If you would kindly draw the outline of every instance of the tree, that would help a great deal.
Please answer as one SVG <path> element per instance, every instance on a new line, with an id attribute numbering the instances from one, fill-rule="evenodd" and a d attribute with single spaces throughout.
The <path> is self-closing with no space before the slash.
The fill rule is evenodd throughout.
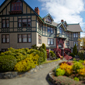
<path id="1" fill-rule="evenodd" d="M 75 46 L 73 48 L 73 54 L 76 55 L 77 55 L 77 47 L 75 43 Z"/>
<path id="2" fill-rule="evenodd" d="M 81 37 L 83 38 L 78 39 L 80 46 L 82 49 L 83 50 L 85 50 L 85 37 Z"/>
<path id="3" fill-rule="evenodd" d="M 45 51 L 46 49 L 46 47 L 44 43 L 43 42 L 42 47 Z"/>

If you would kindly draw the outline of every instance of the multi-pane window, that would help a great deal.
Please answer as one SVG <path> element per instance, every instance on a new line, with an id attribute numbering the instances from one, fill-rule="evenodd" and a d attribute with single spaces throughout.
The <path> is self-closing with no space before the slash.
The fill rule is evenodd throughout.
<path id="1" fill-rule="evenodd" d="M 2 28 L 8 28 L 9 26 L 9 19 L 3 19 L 2 22 Z"/>
<path id="2" fill-rule="evenodd" d="M 2 43 L 9 43 L 9 34 L 3 34 L 2 37 Z"/>
<path id="3" fill-rule="evenodd" d="M 46 21 L 50 23 L 52 22 L 52 21 L 49 16 L 48 18 L 47 16 Z"/>
<path id="4" fill-rule="evenodd" d="M 27 19 L 19 19 L 18 22 L 18 27 L 31 27 L 31 19 L 29 18 Z"/>
<path id="5" fill-rule="evenodd" d="M 54 43 L 54 39 L 52 38 L 48 38 L 48 45 L 53 45 Z"/>
<path id="6" fill-rule="evenodd" d="M 54 29 L 49 27 L 48 26 L 47 32 L 50 33 L 54 33 Z"/>
<path id="7" fill-rule="evenodd" d="M 78 37 L 78 33 L 74 33 L 74 38 L 77 37 Z"/>
<path id="8" fill-rule="evenodd" d="M 62 27 L 59 27 L 60 33 L 61 35 L 63 32 L 63 31 Z"/>
<path id="9" fill-rule="evenodd" d="M 21 11 L 22 9 L 22 2 L 19 0 L 16 1 L 18 2 L 13 2 L 11 6 L 12 6 L 11 9 L 11 11 Z"/>
<path id="10" fill-rule="evenodd" d="M 74 42 L 74 46 L 76 44 L 77 47 L 78 43 L 79 42 Z"/>
<path id="11" fill-rule="evenodd" d="M 38 43 L 41 44 L 41 37 L 42 36 L 38 35 Z"/>
<path id="12" fill-rule="evenodd" d="M 28 34 L 18 34 L 18 42 L 21 43 L 28 43 L 26 42 L 31 43 L 31 34 L 30 33 Z"/>

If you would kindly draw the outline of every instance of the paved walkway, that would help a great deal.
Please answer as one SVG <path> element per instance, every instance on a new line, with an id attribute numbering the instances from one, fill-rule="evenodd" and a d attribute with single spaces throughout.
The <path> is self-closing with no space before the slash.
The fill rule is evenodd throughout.
<path id="1" fill-rule="evenodd" d="M 29 73 L 31 74 L 27 73 L 26 74 L 26 75 L 20 78 L 8 79 L 0 79 L 0 85 L 52 85 L 47 79 L 47 75 L 51 70 L 52 69 L 57 66 L 59 62 L 61 62 L 61 60 L 59 61 L 50 63 L 45 66 L 44 67 L 44 68 L 38 70 L 34 73 Z M 45 65 L 45 64 L 44 63 L 44 65 Z"/>

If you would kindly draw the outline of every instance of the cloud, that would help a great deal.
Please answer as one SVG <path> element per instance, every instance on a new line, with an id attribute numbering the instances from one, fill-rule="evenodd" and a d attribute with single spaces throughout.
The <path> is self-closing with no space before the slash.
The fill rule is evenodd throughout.
<path id="1" fill-rule="evenodd" d="M 53 16 L 55 22 L 59 23 L 61 19 L 65 20 L 68 24 L 70 23 L 74 24 L 72 23 L 80 23 L 80 25 L 83 31 L 85 31 L 84 27 L 85 29 L 85 22 L 82 21 L 84 21 L 82 15 L 81 17 L 80 13 L 85 11 L 85 1 L 83 0 L 37 0 L 41 2 L 42 2 L 42 10 L 45 10 Z M 81 33 L 81 37 L 85 36 L 85 33 Z"/>
<path id="2" fill-rule="evenodd" d="M 81 27 L 83 27 L 85 25 L 83 21 L 83 19 L 80 15 L 81 12 L 85 11 L 84 8 L 85 10 L 84 5 L 85 5 L 84 0 L 40 0 L 38 1 L 42 2 L 42 10 L 45 10 L 53 16 L 55 22 L 58 22 L 56 23 L 60 22 L 61 19 L 65 20 L 66 21 L 68 22 L 66 23 L 80 23 Z"/>

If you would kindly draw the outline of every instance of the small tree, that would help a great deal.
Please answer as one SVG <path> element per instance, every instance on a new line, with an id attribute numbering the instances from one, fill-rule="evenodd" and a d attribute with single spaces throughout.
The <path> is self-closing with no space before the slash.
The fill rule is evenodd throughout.
<path id="1" fill-rule="evenodd" d="M 46 47 L 44 43 L 43 42 L 42 47 L 45 51 L 46 49 Z"/>
<path id="2" fill-rule="evenodd" d="M 76 55 L 77 55 L 77 47 L 75 43 L 75 46 L 73 48 L 73 54 Z"/>

